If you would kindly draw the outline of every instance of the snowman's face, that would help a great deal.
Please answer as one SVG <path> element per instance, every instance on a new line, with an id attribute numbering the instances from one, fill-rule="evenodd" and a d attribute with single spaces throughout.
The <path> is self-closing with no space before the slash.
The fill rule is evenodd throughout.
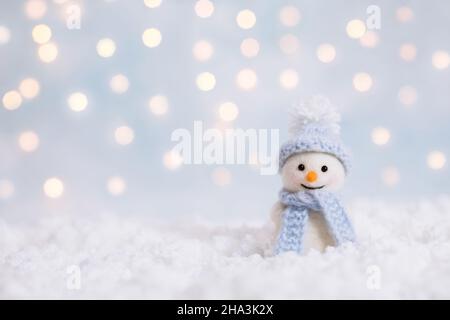
<path id="1" fill-rule="evenodd" d="M 338 191 L 342 186 L 345 179 L 345 170 L 343 165 L 337 158 L 330 154 L 315 152 L 308 152 L 294 155 L 289 158 L 282 169 L 281 175 L 284 189 L 293 192 L 303 191 L 308 190 L 323 189 L 331 191 Z"/>

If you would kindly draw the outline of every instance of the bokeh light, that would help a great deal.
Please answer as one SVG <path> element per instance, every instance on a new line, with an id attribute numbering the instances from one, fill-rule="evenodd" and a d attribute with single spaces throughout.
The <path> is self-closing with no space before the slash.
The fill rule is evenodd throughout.
<path id="1" fill-rule="evenodd" d="M 366 27 L 365 23 L 361 20 L 357 19 L 355 19 L 348 22 L 346 27 L 346 31 L 348 36 L 353 39 L 358 39 L 362 37 L 365 33 L 366 31 Z"/>
<path id="2" fill-rule="evenodd" d="M 440 151 L 433 151 L 429 153 L 427 157 L 427 163 L 429 167 L 430 168 L 434 170 L 439 170 L 443 168 L 445 166 L 446 162 L 446 157 L 444 153 Z"/>
<path id="3" fill-rule="evenodd" d="M 168 98 L 163 95 L 156 95 L 152 97 L 151 97 L 149 101 L 149 108 L 150 110 L 154 115 L 161 116 L 167 113 L 169 108 Z"/>
<path id="4" fill-rule="evenodd" d="M 44 192 L 47 197 L 55 199 L 60 197 L 63 195 L 64 191 L 64 185 L 61 179 L 60 179 L 56 177 L 54 177 L 47 179 L 44 183 L 43 188 Z"/>
<path id="5" fill-rule="evenodd" d="M 253 11 L 246 9 L 239 12 L 236 17 L 236 21 L 239 27 L 243 29 L 249 29 L 253 28 L 256 23 L 256 17 Z"/>
<path id="6" fill-rule="evenodd" d="M 14 184 L 10 181 L 5 179 L 1 179 L 0 182 L 0 200 L 6 200 L 10 198 L 14 195 L 15 189 Z"/>
<path id="7" fill-rule="evenodd" d="M 96 49 L 99 56 L 104 58 L 108 58 L 113 56 L 116 50 L 116 46 L 114 41 L 112 39 L 108 38 L 104 38 L 100 40 L 97 43 Z"/>
<path id="8" fill-rule="evenodd" d="M 259 52 L 260 48 L 259 42 L 255 39 L 253 38 L 247 38 L 242 41 L 240 46 L 240 50 L 242 55 L 248 58 L 251 58 L 257 56 Z"/>
<path id="9" fill-rule="evenodd" d="M 329 62 L 335 61 L 334 60 L 336 56 L 336 51 L 334 46 L 330 44 L 324 43 L 326 44 L 321 44 L 317 49 L 317 56 L 319 60 L 320 61 L 324 63 L 331 63 Z"/>
<path id="10" fill-rule="evenodd" d="M 198 17 L 204 18 L 208 18 L 209 17 L 213 14 L 214 10 L 214 6 L 212 2 L 208 0 L 200 0 L 195 3 L 195 7 L 194 8 L 196 13 Z"/>
<path id="11" fill-rule="evenodd" d="M 3 26 L 0 26 L 0 45 L 3 45 L 9 42 L 11 37 L 10 31 L 7 27 Z"/>
<path id="12" fill-rule="evenodd" d="M 173 171 L 174 170 L 178 169 L 183 163 L 183 159 L 181 155 L 177 152 L 176 152 L 172 150 L 167 152 L 163 155 L 163 165 L 168 169 Z"/>
<path id="13" fill-rule="evenodd" d="M 402 86 L 399 90 L 398 94 L 398 98 L 401 103 L 406 106 L 409 106 L 414 105 L 417 101 L 417 92 L 415 88 L 411 86 Z"/>
<path id="14" fill-rule="evenodd" d="M 149 8 L 156 8 L 160 6 L 162 2 L 162 0 L 144 0 L 144 4 Z"/>
<path id="15" fill-rule="evenodd" d="M 69 107 L 72 111 L 79 112 L 85 110 L 88 104 L 88 99 L 86 95 L 84 93 L 80 92 L 76 92 L 71 94 L 68 98 L 67 102 Z"/>
<path id="16" fill-rule="evenodd" d="M 34 27 L 32 31 L 32 36 L 34 41 L 39 44 L 44 44 L 51 40 L 52 34 L 51 28 L 44 24 L 39 24 Z"/>
<path id="17" fill-rule="evenodd" d="M 142 40 L 145 46 L 146 46 L 150 48 L 154 48 L 160 45 L 162 38 L 161 32 L 158 29 L 154 28 L 149 28 L 144 31 L 142 35 Z"/>
<path id="18" fill-rule="evenodd" d="M 448 68 L 450 64 L 450 57 L 448 52 L 441 50 L 440 50 L 433 53 L 432 58 L 432 63 L 435 68 L 439 70 L 442 70 Z"/>
<path id="19" fill-rule="evenodd" d="M 286 34 L 281 37 L 279 43 L 280 48 L 283 53 L 288 55 L 292 55 L 296 53 L 299 49 L 300 45 L 298 38 L 295 35 L 291 34 Z"/>
<path id="20" fill-rule="evenodd" d="M 203 72 L 198 75 L 196 79 L 196 83 L 198 88 L 202 91 L 209 91 L 213 90 L 216 84 L 216 80 L 214 75 L 212 73 L 208 72 Z"/>
<path id="21" fill-rule="evenodd" d="M 391 136 L 390 132 L 387 128 L 381 127 L 377 127 L 373 129 L 371 135 L 373 143 L 380 146 L 385 145 L 390 141 Z"/>
<path id="22" fill-rule="evenodd" d="M 287 90 L 291 90 L 297 87 L 299 79 L 298 74 L 295 70 L 291 69 L 287 69 L 282 71 L 280 75 L 279 80 L 281 87 Z"/>
<path id="23" fill-rule="evenodd" d="M 195 43 L 192 51 L 194 56 L 196 60 L 201 61 L 206 61 L 210 59 L 212 57 L 214 50 L 213 46 L 208 41 L 202 40 Z"/>
<path id="24" fill-rule="evenodd" d="M 19 91 L 22 97 L 26 98 L 27 99 L 32 99 L 36 97 L 39 94 L 40 90 L 40 85 L 38 81 L 36 79 L 32 78 L 27 78 L 23 80 L 22 80 L 20 84 L 19 85 Z"/>
<path id="25" fill-rule="evenodd" d="M 247 68 L 246 68 L 239 71 L 236 77 L 236 83 L 238 87 L 246 91 L 248 91 L 254 89 L 257 85 L 258 78 L 254 70 Z"/>
<path id="26" fill-rule="evenodd" d="M 414 13 L 411 8 L 406 6 L 402 6 L 402 7 L 397 8 L 396 13 L 396 17 L 399 22 L 405 23 L 411 21 L 414 17 Z"/>
<path id="27" fill-rule="evenodd" d="M 2 100 L 4 108 L 8 110 L 13 110 L 17 109 L 21 106 L 22 102 L 22 98 L 19 92 L 15 90 L 11 90 L 11 91 L 6 92 L 3 96 Z"/>
<path id="28" fill-rule="evenodd" d="M 237 117 L 239 113 L 239 110 L 236 104 L 232 102 L 224 102 L 226 103 L 222 103 L 219 107 L 219 115 L 222 120 L 227 122 L 234 121 Z"/>
<path id="29" fill-rule="evenodd" d="M 360 43 L 363 47 L 370 48 L 375 48 L 378 44 L 380 40 L 378 33 L 371 30 L 369 30 L 365 32 L 365 34 L 360 38 L 359 39 Z"/>
<path id="30" fill-rule="evenodd" d="M 372 87 L 373 83 L 372 77 L 367 73 L 362 72 L 354 75 L 353 80 L 353 86 L 357 91 L 361 92 L 365 92 L 369 91 Z"/>
<path id="31" fill-rule="evenodd" d="M 125 75 L 121 74 L 116 74 L 118 75 L 115 75 L 111 78 L 109 83 L 110 87 L 113 92 L 118 94 L 122 94 L 128 91 L 129 87 L 129 81 L 127 77 Z"/>
<path id="32" fill-rule="evenodd" d="M 401 45 L 399 51 L 399 57 L 405 61 L 410 62 L 416 59 L 417 49 L 415 45 L 410 43 L 406 43 Z"/>
<path id="33" fill-rule="evenodd" d="M 128 145 L 132 143 L 135 137 L 133 129 L 127 126 L 121 126 L 116 129 L 114 134 L 115 138 L 115 141 L 120 145 L 124 145 L 122 146 Z"/>
<path id="34" fill-rule="evenodd" d="M 58 54 L 58 48 L 55 43 L 50 43 L 52 42 L 41 45 L 38 50 L 38 55 L 41 61 L 46 63 L 50 63 L 54 61 L 57 58 Z"/>
<path id="35" fill-rule="evenodd" d="M 22 150 L 29 153 L 36 151 L 39 146 L 39 138 L 38 136 L 35 132 L 31 131 L 25 131 L 20 134 L 18 140 L 18 144 L 21 150 Z"/>
<path id="36" fill-rule="evenodd" d="M 282 7 L 279 14 L 279 18 L 282 24 L 287 27 L 293 27 L 297 25 L 300 21 L 301 17 L 299 10 L 294 6 L 286 6 Z"/>
<path id="37" fill-rule="evenodd" d="M 232 176 L 230 171 L 228 169 L 221 167 L 214 169 L 211 175 L 212 180 L 214 184 L 220 187 L 224 187 L 230 185 L 232 180 Z"/>
<path id="38" fill-rule="evenodd" d="M 400 180 L 400 175 L 399 171 L 396 167 L 392 166 L 390 166 L 383 169 L 381 175 L 382 180 L 384 184 L 390 187 L 392 187 L 398 184 Z"/>
<path id="39" fill-rule="evenodd" d="M 45 1 L 43 0 L 28 0 L 25 4 L 25 13 L 27 17 L 33 20 L 41 19 L 46 13 L 47 11 L 47 5 Z"/>
<path id="40" fill-rule="evenodd" d="M 108 179 L 106 185 L 107 190 L 111 195 L 115 196 L 119 196 L 123 194 L 126 190 L 126 183 L 124 179 L 122 177 L 118 176 L 113 176 L 109 178 Z"/>

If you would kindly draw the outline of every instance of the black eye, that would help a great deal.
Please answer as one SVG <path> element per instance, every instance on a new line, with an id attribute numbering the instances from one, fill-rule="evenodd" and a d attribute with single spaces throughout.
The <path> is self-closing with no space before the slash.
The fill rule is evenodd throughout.
<path id="1" fill-rule="evenodd" d="M 301 171 L 305 170 L 305 168 L 304 164 L 300 164 L 298 167 L 299 170 Z"/>
<path id="2" fill-rule="evenodd" d="M 328 171 L 328 167 L 326 166 L 322 166 L 321 169 L 322 172 L 327 172 Z"/>

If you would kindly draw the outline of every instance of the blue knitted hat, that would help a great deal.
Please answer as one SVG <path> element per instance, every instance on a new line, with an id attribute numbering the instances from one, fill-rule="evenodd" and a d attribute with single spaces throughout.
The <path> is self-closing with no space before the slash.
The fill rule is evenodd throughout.
<path id="1" fill-rule="evenodd" d="M 321 152 L 333 155 L 340 160 L 344 167 L 347 173 L 350 168 L 350 155 L 348 151 L 341 141 L 339 134 L 340 132 L 340 115 L 330 103 L 328 99 L 320 96 L 315 96 L 302 103 L 292 111 L 292 117 L 289 132 L 292 138 L 281 146 L 279 157 L 279 170 L 281 170 L 290 156 L 296 154 L 306 152 Z"/>

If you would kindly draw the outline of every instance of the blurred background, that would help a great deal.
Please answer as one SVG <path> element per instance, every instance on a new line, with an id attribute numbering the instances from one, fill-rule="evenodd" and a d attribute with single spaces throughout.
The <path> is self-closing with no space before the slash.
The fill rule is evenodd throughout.
<path id="1" fill-rule="evenodd" d="M 32 221 L 46 215 L 70 214 L 87 215 L 112 212 L 122 215 L 138 215 L 166 219 L 178 218 L 229 221 L 265 220 L 281 186 L 278 176 L 262 176 L 256 165 L 184 165 L 169 151 L 174 146 L 169 137 L 176 128 L 192 129 L 194 120 L 201 120 L 208 128 L 279 129 L 282 143 L 287 139 L 288 110 L 294 104 L 314 94 L 326 95 L 342 112 L 342 136 L 354 154 L 354 167 L 344 191 L 345 199 L 370 198 L 402 201 L 447 194 L 450 190 L 450 176 L 448 167 L 450 128 L 450 3 L 446 1 L 297 1 L 129 0 L 91 1 L 48 0 L 8 1 L 0 0 L 0 216 L 10 221 Z"/>

